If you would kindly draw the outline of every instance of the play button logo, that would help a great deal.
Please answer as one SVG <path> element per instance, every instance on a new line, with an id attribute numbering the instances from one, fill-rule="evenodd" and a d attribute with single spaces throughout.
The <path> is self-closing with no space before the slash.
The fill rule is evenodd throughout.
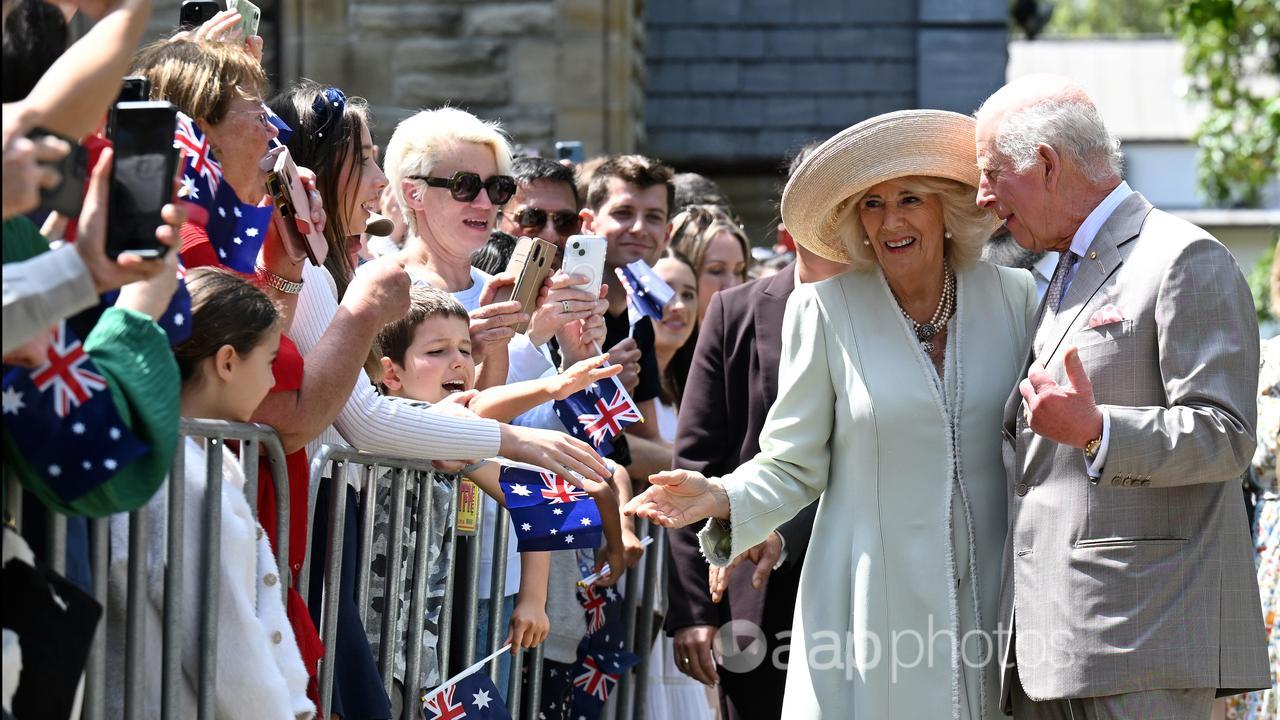
<path id="1" fill-rule="evenodd" d="M 713 649 L 721 666 L 728 672 L 745 673 L 755 669 L 766 659 L 768 651 L 765 635 L 758 625 L 748 620 L 733 620 L 719 628 L 713 639 Z"/>

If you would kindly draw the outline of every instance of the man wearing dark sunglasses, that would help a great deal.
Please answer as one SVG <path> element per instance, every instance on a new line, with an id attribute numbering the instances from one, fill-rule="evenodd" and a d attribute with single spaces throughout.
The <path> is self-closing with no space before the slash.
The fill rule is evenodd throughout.
<path id="1" fill-rule="evenodd" d="M 515 236 L 538 237 L 556 245 L 558 250 L 554 263 L 555 268 L 561 265 L 564 244 L 568 237 L 580 233 L 579 202 L 572 170 L 556 162 L 543 158 L 518 158 L 512 162 L 512 171 L 516 184 L 516 192 L 498 216 L 498 229 Z"/>

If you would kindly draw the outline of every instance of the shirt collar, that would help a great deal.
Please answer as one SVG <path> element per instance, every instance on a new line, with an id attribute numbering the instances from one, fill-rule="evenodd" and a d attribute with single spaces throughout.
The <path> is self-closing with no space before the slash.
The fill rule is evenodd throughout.
<path id="1" fill-rule="evenodd" d="M 1046 254 L 1032 266 L 1035 272 L 1046 281 L 1050 281 L 1056 269 L 1057 264 L 1059 260 L 1059 253 L 1052 251 L 1044 253 Z"/>
<path id="2" fill-rule="evenodd" d="M 1099 231 L 1122 201 L 1133 192 L 1125 181 L 1121 181 L 1086 218 L 1074 235 L 1070 248 L 1073 253 L 1079 257 L 1084 257 Z"/>

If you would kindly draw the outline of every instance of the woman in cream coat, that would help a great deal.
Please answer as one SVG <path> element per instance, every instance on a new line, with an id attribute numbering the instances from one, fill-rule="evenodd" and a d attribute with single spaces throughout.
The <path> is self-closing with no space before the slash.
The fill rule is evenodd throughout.
<path id="1" fill-rule="evenodd" d="M 996 718 L 999 688 L 992 659 L 1007 501 L 1000 443 L 1002 405 L 1018 379 L 1020 352 L 1036 300 L 1030 274 L 977 262 L 977 254 L 997 221 L 972 205 L 976 183 L 972 118 L 942 111 L 903 111 L 871 118 L 829 139 L 798 169 L 783 194 L 783 220 L 799 243 L 825 257 L 852 265 L 849 273 L 795 290 L 787 306 L 778 399 L 769 414 L 757 458 L 718 480 L 679 470 L 653 476 L 654 486 L 628 504 L 627 511 L 673 527 L 712 517 L 701 537 L 704 552 L 714 564 L 726 564 L 818 497 L 820 502 L 804 568 L 791 642 L 783 718 Z"/>

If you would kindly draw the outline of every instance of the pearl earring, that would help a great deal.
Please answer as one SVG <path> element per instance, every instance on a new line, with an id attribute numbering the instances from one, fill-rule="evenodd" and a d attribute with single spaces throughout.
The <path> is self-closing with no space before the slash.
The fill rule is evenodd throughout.
<path id="1" fill-rule="evenodd" d="M 945 231 L 944 234 L 944 238 L 950 240 L 953 236 L 951 232 L 949 231 Z"/>
<path id="2" fill-rule="evenodd" d="M 869 240 L 864 240 L 862 244 L 865 246 L 869 246 L 870 244 Z"/>

